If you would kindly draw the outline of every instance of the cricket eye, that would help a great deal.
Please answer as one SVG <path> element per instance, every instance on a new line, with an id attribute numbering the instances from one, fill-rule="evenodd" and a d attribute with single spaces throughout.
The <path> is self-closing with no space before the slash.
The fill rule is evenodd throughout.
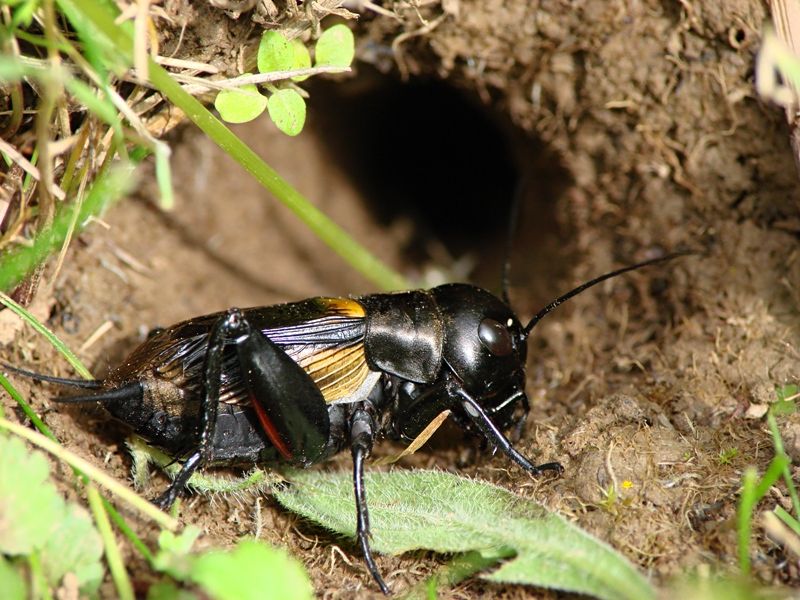
<path id="1" fill-rule="evenodd" d="M 510 332 L 502 323 L 490 318 L 486 318 L 481 321 L 478 330 L 478 336 L 482 344 L 492 355 L 500 357 L 510 355 L 513 350 L 513 346 Z"/>

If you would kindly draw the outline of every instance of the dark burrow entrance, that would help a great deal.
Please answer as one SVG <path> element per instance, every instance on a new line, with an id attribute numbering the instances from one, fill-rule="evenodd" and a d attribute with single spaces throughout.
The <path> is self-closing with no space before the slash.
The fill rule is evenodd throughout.
<path id="1" fill-rule="evenodd" d="M 519 218 L 511 252 L 513 280 L 519 284 L 535 279 L 551 279 L 540 269 L 551 260 L 538 261 L 547 246 L 559 245 L 564 233 L 556 226 L 555 203 L 570 179 L 564 167 L 542 143 L 519 130 L 499 108 L 486 105 L 452 85 L 435 79 L 416 79 L 406 83 L 367 68 L 360 68 L 359 76 L 347 82 L 316 82 L 311 88 L 309 123 L 318 132 L 332 162 L 352 180 L 380 224 L 405 228 L 404 253 L 410 264 L 421 268 L 428 263 L 449 269 L 445 276 L 452 279 L 467 279 L 494 289 L 499 287 L 500 271 L 508 246 L 510 216 L 515 197 L 519 196 Z"/>

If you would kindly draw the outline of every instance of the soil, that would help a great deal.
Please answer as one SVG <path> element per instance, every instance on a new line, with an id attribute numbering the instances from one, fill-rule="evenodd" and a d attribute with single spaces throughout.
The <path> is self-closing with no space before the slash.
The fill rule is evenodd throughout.
<path id="1" fill-rule="evenodd" d="M 762 472 L 774 454 L 764 415 L 777 387 L 798 382 L 800 293 L 798 180 L 782 111 L 760 101 L 753 88 L 753 63 L 767 9 L 755 0 L 703 3 L 493 0 L 483 1 L 394 2 L 395 19 L 362 6 L 355 28 L 361 62 L 352 79 L 312 85 L 308 128 L 297 139 L 286 138 L 264 119 L 235 129 L 272 166 L 376 255 L 412 278 L 468 277 L 497 290 L 506 237 L 504 225 L 513 194 L 521 195 L 521 216 L 511 254 L 514 307 L 524 319 L 561 292 L 604 271 L 684 247 L 697 254 L 613 280 L 570 301 L 538 326 L 530 343 L 528 391 L 534 410 L 517 448 L 540 461 L 560 460 L 565 475 L 536 485 L 503 457 L 457 451 L 476 447 L 448 432 L 399 468 L 426 466 L 457 470 L 533 497 L 615 546 L 659 583 L 703 568 L 736 571 L 735 513 L 743 470 L 752 465 Z M 52 328 L 99 374 L 119 361 L 153 327 L 233 306 L 263 305 L 318 295 L 350 295 L 375 291 L 200 133 L 187 126 L 170 135 L 178 208 L 166 214 L 154 206 L 155 182 L 145 167 L 136 197 L 123 201 L 73 243 L 65 267 L 37 299 Z M 348 598 L 376 593 L 356 547 L 279 509 L 269 500 L 193 497 L 184 504 L 181 518 L 204 529 L 203 544 L 227 544 L 255 530 L 258 512 L 262 538 L 287 547 L 307 565 L 320 596 Z M 206 4 L 166 1 L 162 53 L 215 64 L 233 74 L 240 45 L 256 36 L 261 23 L 280 20 L 268 1 L 237 17 Z M 56 409 L 46 388 L 20 385 L 65 445 L 123 480 L 130 476 L 122 435 L 98 411 Z M 768 585 L 800 586 L 798 560 L 756 526 L 752 554 L 757 579 Z M 51 348 L 25 329 L 3 355 L 13 363 L 59 375 L 69 374 Z M 444 560 L 427 552 L 396 557 L 380 556 L 377 563 L 396 592 L 418 581 Z M 475 578 L 446 593 L 451 597 L 531 597 L 531 589 L 488 585 Z M 789 505 L 785 487 L 778 485 L 759 509 Z M 787 421 L 783 432 L 790 452 L 797 453 L 797 422 Z M 491 162 L 499 139 L 511 171 Z M 107 321 L 112 327 L 88 347 L 81 346 Z M 474 165 L 466 161 L 464 147 L 483 157 Z M 347 456 L 324 468 L 349 468 Z M 399 105 L 390 99 L 411 89 Z M 165 483 L 157 477 L 150 496 Z M 447 120 L 463 109 L 463 120 Z"/>

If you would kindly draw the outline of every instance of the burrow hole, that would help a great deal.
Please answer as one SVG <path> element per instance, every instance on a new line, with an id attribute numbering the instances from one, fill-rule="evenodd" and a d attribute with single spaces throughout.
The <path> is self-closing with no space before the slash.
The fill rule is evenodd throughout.
<path id="1" fill-rule="evenodd" d="M 487 106 L 476 97 L 438 79 L 417 79 L 406 83 L 363 66 L 355 79 L 344 82 L 316 82 L 311 88 L 310 123 L 319 135 L 332 162 L 351 178 L 378 221 L 387 226 L 400 222 L 410 229 L 403 253 L 414 265 L 451 263 L 470 272 L 455 275 L 496 290 L 509 238 L 510 214 L 515 195 L 520 195 L 518 220 L 511 251 L 512 277 L 515 287 L 526 287 L 531 295 L 549 294 L 549 288 L 535 285 L 537 281 L 552 281 L 554 247 L 564 245 L 564 232 L 555 219 L 556 202 L 570 180 L 567 171 L 543 143 L 515 127 L 500 107 Z"/>

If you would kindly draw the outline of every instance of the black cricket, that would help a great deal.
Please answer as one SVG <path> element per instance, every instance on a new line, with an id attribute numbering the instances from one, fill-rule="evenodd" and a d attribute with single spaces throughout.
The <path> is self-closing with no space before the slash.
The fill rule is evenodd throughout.
<path id="1" fill-rule="evenodd" d="M 364 462 L 377 438 L 413 441 L 434 418 L 447 408 L 461 428 L 479 434 L 530 474 L 564 470 L 558 462 L 536 466 L 515 449 L 503 432 L 515 425 L 520 432 L 530 407 L 524 390 L 528 335 L 539 320 L 567 299 L 611 277 L 681 255 L 670 254 L 610 272 L 585 283 L 551 302 L 523 326 L 510 307 L 506 289 L 501 299 L 480 288 L 464 284 L 446 284 L 431 289 L 347 298 L 314 298 L 287 304 L 228 311 L 194 318 L 154 333 L 104 380 L 88 381 L 52 377 L 10 367 L 12 371 L 43 381 L 92 389 L 90 394 L 57 399 L 63 402 L 97 402 L 141 437 L 182 463 L 180 473 L 155 503 L 166 509 L 176 500 L 196 468 L 217 465 L 291 465 L 305 469 L 347 448 L 352 452 L 358 537 L 369 571 L 384 593 L 389 593 L 372 557 L 367 499 L 363 480 Z"/>

